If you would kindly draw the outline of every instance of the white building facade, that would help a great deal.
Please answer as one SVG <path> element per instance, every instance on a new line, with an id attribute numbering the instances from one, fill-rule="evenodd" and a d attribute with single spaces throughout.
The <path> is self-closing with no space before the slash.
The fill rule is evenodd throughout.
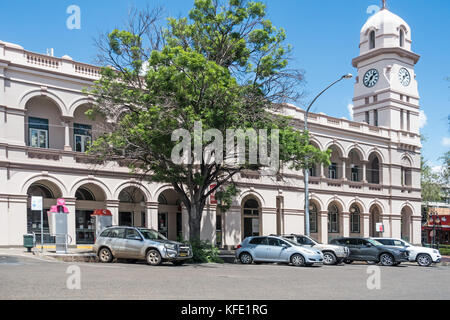
<path id="1" fill-rule="evenodd" d="M 30 196 L 43 196 L 45 212 L 60 198 L 64 198 L 69 209 L 69 232 L 74 244 L 91 244 L 95 235 L 90 217 L 95 209 L 108 209 L 113 213 L 113 225 L 145 226 L 156 229 L 174 240 L 188 235 L 187 215 L 171 186 L 146 182 L 131 174 L 124 163 L 106 163 L 84 153 L 86 147 L 102 130 L 102 119 L 89 119 L 85 114 L 93 100 L 82 91 L 99 78 L 99 67 L 73 61 L 69 56 L 58 58 L 30 52 L 15 44 L 0 42 L 0 246 L 21 246 L 23 234 L 40 231 L 40 212 L 30 211 Z M 354 98 L 354 121 L 311 113 L 308 119 L 313 144 L 323 150 L 332 149 L 331 166 L 318 166 L 311 170 L 310 185 L 311 235 L 323 243 L 340 236 L 374 236 L 401 237 L 413 243 L 421 243 L 420 138 L 419 129 L 419 97 L 414 68 L 420 57 L 411 51 L 411 29 L 401 18 L 384 8 L 371 17 L 361 30 L 360 55 L 353 60 L 353 66 L 358 69 Z M 280 178 L 263 177 L 254 172 L 242 173 L 239 181 L 239 193 L 228 212 L 219 212 L 214 204 L 208 203 L 202 221 L 202 238 L 226 247 L 234 247 L 247 235 L 304 233 L 304 186 L 302 173 L 284 169 Z M 282 111 L 295 119 L 299 129 L 303 127 L 304 111 L 288 104 Z M 377 223 L 383 223 L 384 232 L 379 234 L 375 228 Z M 43 225 L 48 230 L 46 218 Z"/>

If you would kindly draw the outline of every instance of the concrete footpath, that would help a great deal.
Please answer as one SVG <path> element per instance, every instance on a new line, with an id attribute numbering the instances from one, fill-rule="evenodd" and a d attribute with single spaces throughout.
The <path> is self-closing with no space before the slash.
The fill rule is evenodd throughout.
<path id="1" fill-rule="evenodd" d="M 67 254 L 60 254 L 56 253 L 55 249 L 51 248 L 44 248 L 41 253 L 41 248 L 33 248 L 31 252 L 27 252 L 27 249 L 23 248 L 0 248 L 0 255 L 7 255 L 27 257 L 33 257 L 50 260 L 54 260 L 68 262 L 98 262 L 98 258 L 92 250 L 91 247 L 86 248 L 69 248 Z M 226 263 L 236 263 L 235 259 L 234 250 L 220 250 L 219 257 Z M 437 265 L 446 266 L 450 266 L 450 256 L 443 256 L 441 262 Z"/>

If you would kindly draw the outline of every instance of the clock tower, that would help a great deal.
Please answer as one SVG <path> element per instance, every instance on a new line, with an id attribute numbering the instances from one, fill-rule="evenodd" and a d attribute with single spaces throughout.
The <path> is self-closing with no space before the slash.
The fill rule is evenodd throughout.
<path id="1" fill-rule="evenodd" d="M 383 8 L 378 12 L 369 18 L 362 28 L 360 35 L 360 55 L 352 60 L 352 64 L 358 71 L 354 91 L 354 120 L 360 122 L 366 122 L 371 125 L 383 127 L 419 134 L 419 93 L 414 68 L 420 57 L 411 50 L 411 30 L 408 24 L 401 18 L 388 10 L 383 0 Z"/>

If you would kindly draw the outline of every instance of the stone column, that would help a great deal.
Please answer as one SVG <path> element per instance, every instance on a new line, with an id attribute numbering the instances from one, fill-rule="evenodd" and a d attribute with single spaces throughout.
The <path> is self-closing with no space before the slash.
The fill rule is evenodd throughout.
<path id="1" fill-rule="evenodd" d="M 380 216 L 380 219 L 383 224 L 384 228 L 384 232 L 382 233 L 382 237 L 392 237 L 391 220 L 391 216 L 388 214 L 384 214 Z"/>
<path id="2" fill-rule="evenodd" d="M 366 173 L 367 167 L 367 161 L 362 161 L 362 182 L 367 183 L 367 171 Z"/>
<path id="3" fill-rule="evenodd" d="M 401 215 L 397 215 L 392 214 L 391 217 L 391 226 L 392 228 L 391 233 L 391 237 L 397 238 L 401 238 Z"/>
<path id="4" fill-rule="evenodd" d="M 341 157 L 342 167 L 342 178 L 343 180 L 347 180 L 346 171 L 346 164 L 347 158 L 343 157 L 342 159 Z M 339 167 L 338 170 L 339 172 Z"/>
<path id="5" fill-rule="evenodd" d="M 66 206 L 69 210 L 68 219 L 67 224 L 68 222 L 67 228 L 68 226 L 69 241 L 68 245 L 71 246 L 76 246 L 76 198 L 64 198 L 66 202 Z"/>
<path id="6" fill-rule="evenodd" d="M 159 204 L 156 202 L 148 202 L 147 201 L 145 210 L 146 218 L 146 227 L 151 229 L 158 230 L 158 208 Z"/>
<path id="7" fill-rule="evenodd" d="M 361 213 L 362 223 L 362 229 L 363 237 L 369 237 L 370 231 L 370 220 L 369 222 L 370 213 L 363 213 L 362 215 Z"/>
<path id="8" fill-rule="evenodd" d="M 318 214 L 318 228 L 319 242 L 326 244 L 328 243 L 328 212 L 326 211 L 320 211 Z"/>
<path id="9" fill-rule="evenodd" d="M 421 216 L 412 216 L 411 219 L 412 219 L 411 228 L 412 228 L 410 231 L 411 237 L 410 242 L 414 245 L 418 245 L 420 246 L 422 241 L 421 232 L 421 224 L 422 226 L 421 218 L 422 220 Z"/>
<path id="10" fill-rule="evenodd" d="M 349 237 L 350 233 L 350 213 L 348 212 L 342 212 L 341 215 L 342 218 L 341 219 L 342 222 L 341 227 L 342 236 L 345 237 Z"/>
<path id="11" fill-rule="evenodd" d="M 324 168 L 323 164 L 320 164 L 319 167 L 319 175 L 321 178 L 325 178 L 324 169 Z"/>
<path id="12" fill-rule="evenodd" d="M 119 201 L 117 200 L 107 200 L 106 203 L 107 209 L 111 211 L 112 215 L 112 225 L 114 226 L 118 226 L 119 224 Z"/>
<path id="13" fill-rule="evenodd" d="M 64 117 L 62 121 L 62 125 L 64 126 L 65 132 L 65 137 L 64 150 L 67 151 L 72 151 L 72 148 L 70 144 L 70 127 L 71 121 L 72 119 L 65 117 Z M 75 144 L 75 141 L 74 142 Z"/>

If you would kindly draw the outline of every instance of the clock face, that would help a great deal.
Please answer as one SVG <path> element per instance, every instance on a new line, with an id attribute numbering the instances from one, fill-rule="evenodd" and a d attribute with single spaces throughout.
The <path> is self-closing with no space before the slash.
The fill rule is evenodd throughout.
<path id="1" fill-rule="evenodd" d="M 409 85 L 411 81 L 411 77 L 409 71 L 407 69 L 403 68 L 402 67 L 399 71 L 399 78 L 400 82 L 403 86 L 407 86 Z"/>
<path id="2" fill-rule="evenodd" d="M 363 78 L 364 84 L 365 86 L 370 88 L 371 87 L 375 86 L 379 79 L 379 74 L 377 70 L 375 69 L 370 69 L 369 72 L 368 70 L 364 76 L 364 80 Z"/>

